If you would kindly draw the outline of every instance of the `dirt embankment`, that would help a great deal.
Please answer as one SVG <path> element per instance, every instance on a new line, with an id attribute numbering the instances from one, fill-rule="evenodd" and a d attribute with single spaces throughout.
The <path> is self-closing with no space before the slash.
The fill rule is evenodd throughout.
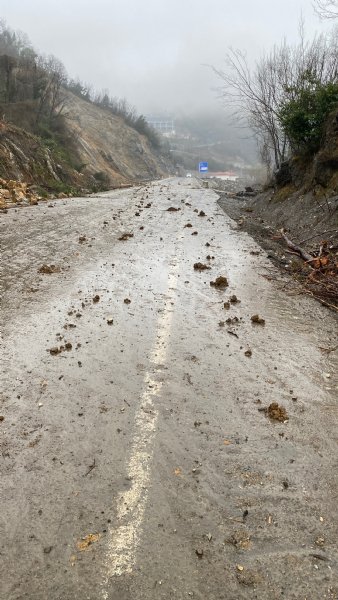
<path id="1" fill-rule="evenodd" d="M 225 194 L 220 194 L 219 205 L 231 218 L 235 220 L 241 229 L 248 232 L 268 253 L 268 257 L 286 273 L 290 273 L 294 282 L 301 285 L 300 291 L 306 292 L 334 310 L 338 311 L 338 203 L 335 210 L 323 209 L 318 205 L 313 203 L 313 198 L 309 195 L 305 196 L 296 203 L 291 199 L 285 200 L 282 206 L 276 205 L 271 197 L 265 194 L 259 194 L 256 198 L 230 197 Z M 294 250 L 288 246 L 281 232 L 284 228 L 287 232 L 287 238 L 313 257 L 310 262 L 305 260 Z"/>

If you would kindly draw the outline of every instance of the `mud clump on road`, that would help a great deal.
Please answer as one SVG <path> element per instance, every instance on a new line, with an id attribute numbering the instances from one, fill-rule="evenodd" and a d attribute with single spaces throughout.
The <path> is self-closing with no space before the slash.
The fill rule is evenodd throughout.
<path id="1" fill-rule="evenodd" d="M 99 295 L 95 295 L 93 298 L 93 303 L 98 303 L 100 301 L 100 297 Z"/>
<path id="2" fill-rule="evenodd" d="M 78 238 L 79 243 L 84 243 L 88 240 L 87 239 L 86 235 L 83 235 Z"/>
<path id="3" fill-rule="evenodd" d="M 245 530 L 240 529 L 242 530 L 236 530 L 231 536 L 228 541 L 228 543 L 232 544 L 234 546 L 238 549 L 240 549 L 244 550 L 249 549 L 250 545 L 251 545 L 250 541 L 250 537 L 249 533 Z"/>
<path id="4" fill-rule="evenodd" d="M 198 215 L 198 216 L 202 217 L 206 216 L 206 213 L 202 210 L 201 210 Z"/>
<path id="5" fill-rule="evenodd" d="M 134 237 L 134 234 L 129 232 L 127 232 L 123 234 L 117 239 L 120 241 L 125 241 L 129 239 L 130 238 Z"/>
<path id="6" fill-rule="evenodd" d="M 129 298 L 125 298 L 124 301 L 125 304 L 130 304 L 131 302 L 131 300 Z"/>
<path id="7" fill-rule="evenodd" d="M 171 207 L 170 206 L 167 210 L 167 212 L 176 212 L 181 210 L 181 208 Z"/>
<path id="8" fill-rule="evenodd" d="M 78 550 L 81 552 L 89 549 L 91 545 L 99 540 L 101 536 L 101 534 L 90 534 L 78 541 L 76 545 Z"/>
<path id="9" fill-rule="evenodd" d="M 231 325 L 239 323 L 239 318 L 236 316 L 232 318 L 230 317 L 226 319 L 226 323 L 229 325 Z"/>
<path id="10" fill-rule="evenodd" d="M 217 288 L 225 288 L 229 286 L 228 279 L 224 276 L 218 276 L 215 280 L 210 282 L 210 286 Z"/>
<path id="11" fill-rule="evenodd" d="M 237 567 L 237 579 L 240 584 L 247 586 L 255 586 L 260 583 L 262 583 L 263 579 L 259 572 L 255 571 L 251 569 L 247 569 L 241 568 L 241 569 Z"/>
<path id="12" fill-rule="evenodd" d="M 275 402 L 273 402 L 267 407 L 266 412 L 267 416 L 272 420 L 274 421 L 283 422 L 287 421 L 289 417 L 288 416 L 286 409 Z"/>
<path id="13" fill-rule="evenodd" d="M 200 262 L 196 262 L 193 267 L 195 269 L 193 270 L 202 271 L 207 270 L 211 268 L 207 265 Z"/>
<path id="14" fill-rule="evenodd" d="M 256 314 L 251 317 L 251 320 L 254 325 L 255 324 L 265 325 L 265 319 L 261 317 L 257 314 Z"/>
<path id="15" fill-rule="evenodd" d="M 60 267 L 59 267 L 55 265 L 51 265 L 43 264 L 38 270 L 39 273 L 43 274 L 47 274 L 60 273 L 61 271 Z"/>
<path id="16" fill-rule="evenodd" d="M 61 353 L 62 351 L 61 346 L 60 348 L 58 347 L 53 347 L 49 349 L 49 351 L 51 355 L 56 355 Z"/>
<path id="17" fill-rule="evenodd" d="M 192 226 L 192 224 L 191 223 L 187 223 L 184 227 L 185 228 L 191 228 Z"/>
<path id="18" fill-rule="evenodd" d="M 62 345 L 59 347 L 56 346 L 49 349 L 49 353 L 53 356 L 59 355 L 60 354 L 66 350 L 69 351 L 71 350 L 73 346 L 72 346 L 71 342 L 66 342 L 65 345 Z"/>
<path id="19" fill-rule="evenodd" d="M 229 302 L 233 304 L 240 303 L 240 301 L 237 297 L 236 295 L 232 295 L 229 300 Z"/>

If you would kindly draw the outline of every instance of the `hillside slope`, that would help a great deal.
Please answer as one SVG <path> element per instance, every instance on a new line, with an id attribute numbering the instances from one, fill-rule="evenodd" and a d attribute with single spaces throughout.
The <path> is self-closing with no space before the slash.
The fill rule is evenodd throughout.
<path id="1" fill-rule="evenodd" d="M 99 189 L 107 189 L 145 180 L 152 180 L 165 176 L 170 169 L 158 150 L 153 148 L 146 137 L 127 125 L 122 118 L 81 99 L 67 91 L 65 95 L 65 103 L 63 115 L 59 124 L 62 130 L 62 138 L 52 138 L 34 135 L 36 119 L 36 103 L 30 101 L 1 104 L 0 137 L 0 178 L 7 180 L 13 179 L 26 182 L 48 192 L 82 193 Z"/>
<path id="2" fill-rule="evenodd" d="M 110 180 L 116 184 L 142 180 L 159 178 L 167 173 L 168 168 L 163 159 L 150 145 L 145 136 L 140 135 L 137 131 L 126 125 L 121 118 L 113 115 L 107 111 L 81 99 L 67 91 L 66 96 L 66 105 L 64 113 L 66 120 L 67 129 L 71 132 L 75 142 L 78 159 L 84 166 L 83 172 L 92 175 L 96 175 L 100 173 L 106 173 Z"/>

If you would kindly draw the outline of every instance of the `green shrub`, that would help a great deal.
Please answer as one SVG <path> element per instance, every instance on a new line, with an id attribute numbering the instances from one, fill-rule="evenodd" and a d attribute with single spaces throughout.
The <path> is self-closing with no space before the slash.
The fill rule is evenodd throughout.
<path id="1" fill-rule="evenodd" d="M 328 115 L 338 104 L 338 83 L 330 83 L 324 84 L 314 81 L 308 76 L 305 86 L 303 81 L 302 86 L 297 89 L 288 90 L 291 98 L 284 102 L 279 112 L 279 118 L 281 125 L 289 140 L 293 151 L 300 151 L 307 154 L 313 154 L 319 149 L 323 134 L 324 125 Z"/>

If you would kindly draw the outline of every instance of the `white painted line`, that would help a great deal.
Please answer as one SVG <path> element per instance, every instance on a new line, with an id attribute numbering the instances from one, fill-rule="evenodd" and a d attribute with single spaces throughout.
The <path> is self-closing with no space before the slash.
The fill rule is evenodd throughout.
<path id="1" fill-rule="evenodd" d="M 154 368 L 147 371 L 144 380 L 144 391 L 140 400 L 140 405 L 135 415 L 134 432 L 127 472 L 127 476 L 131 482 L 131 488 L 119 494 L 117 500 L 117 517 L 118 527 L 109 529 L 108 536 L 108 545 L 105 586 L 112 577 L 132 573 L 136 559 L 136 552 L 139 545 L 142 533 L 142 526 L 147 503 L 150 480 L 158 413 L 154 399 L 160 395 L 164 383 L 156 379 L 156 373 L 160 372 L 159 367 L 165 364 L 167 356 L 173 313 L 173 306 L 177 285 L 178 262 L 176 257 L 171 264 L 168 279 L 168 289 L 164 308 L 157 323 L 156 338 L 151 354 L 151 362 Z M 103 592 L 103 598 L 108 600 L 108 593 L 106 588 Z"/>

